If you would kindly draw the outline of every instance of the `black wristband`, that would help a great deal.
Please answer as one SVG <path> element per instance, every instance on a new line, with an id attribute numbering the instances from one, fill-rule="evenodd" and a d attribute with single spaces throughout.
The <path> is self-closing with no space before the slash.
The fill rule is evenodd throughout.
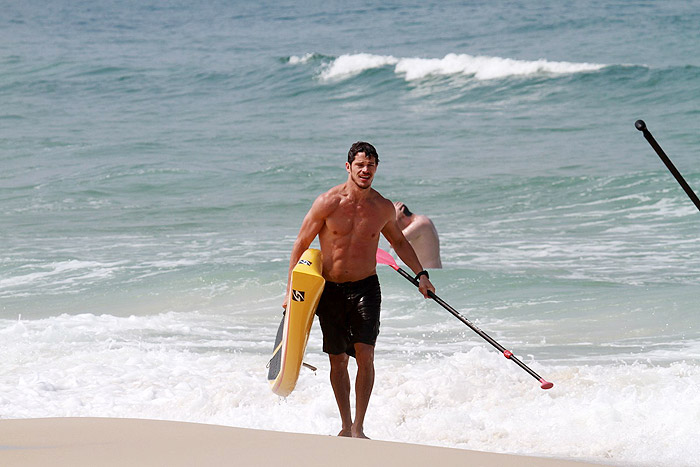
<path id="1" fill-rule="evenodd" d="M 420 277 L 424 275 L 429 279 L 429 274 L 426 270 L 422 270 L 415 276 L 415 280 L 418 281 L 420 280 Z"/>

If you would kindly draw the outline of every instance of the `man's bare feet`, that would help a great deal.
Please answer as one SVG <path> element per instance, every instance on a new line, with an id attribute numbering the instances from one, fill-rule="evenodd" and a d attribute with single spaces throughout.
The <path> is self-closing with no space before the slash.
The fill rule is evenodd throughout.
<path id="1" fill-rule="evenodd" d="M 363 428 L 355 429 L 353 426 L 352 433 L 352 437 L 355 438 L 370 439 L 364 433 L 362 429 Z"/>
<path id="2" fill-rule="evenodd" d="M 370 439 L 364 433 L 362 429 L 357 430 L 353 428 L 351 429 L 343 429 L 339 432 L 337 436 L 340 437 L 350 437 L 355 438 Z"/>

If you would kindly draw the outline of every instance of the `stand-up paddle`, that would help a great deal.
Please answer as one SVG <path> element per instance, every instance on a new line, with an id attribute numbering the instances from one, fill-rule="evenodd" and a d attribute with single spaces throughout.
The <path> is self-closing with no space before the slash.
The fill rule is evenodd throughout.
<path id="1" fill-rule="evenodd" d="M 546 390 L 553 387 L 553 383 L 547 381 L 514 356 L 512 352 L 506 349 L 457 311 L 431 291 L 428 292 L 429 297 L 435 301 L 474 331 L 498 350 L 508 359 L 514 362 L 541 383 L 541 388 Z M 399 267 L 392 256 L 387 252 L 381 249 L 377 249 L 376 258 L 378 263 L 387 265 L 391 267 L 417 287 L 419 286 L 419 282 L 415 278 Z"/>
<path id="2" fill-rule="evenodd" d="M 635 123 L 635 127 L 642 132 L 644 136 L 649 143 L 684 190 L 696 207 L 700 210 L 700 200 L 695 193 L 687 183 L 683 177 L 648 130 L 644 121 L 638 119 Z"/>

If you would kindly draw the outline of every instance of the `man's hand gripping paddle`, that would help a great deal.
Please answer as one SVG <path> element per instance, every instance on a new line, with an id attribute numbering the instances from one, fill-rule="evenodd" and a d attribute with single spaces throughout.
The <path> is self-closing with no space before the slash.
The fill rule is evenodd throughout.
<path id="1" fill-rule="evenodd" d="M 514 362 L 541 383 L 541 388 L 546 390 L 553 387 L 553 383 L 547 381 L 540 376 L 522 362 L 510 351 L 506 349 L 476 326 L 474 324 L 431 291 L 427 294 L 435 301 L 497 349 L 508 359 Z M 378 249 L 376 255 L 376 259 L 378 263 L 388 265 L 408 280 L 418 287 L 419 283 L 415 278 L 399 267 L 392 256 L 382 249 Z"/>

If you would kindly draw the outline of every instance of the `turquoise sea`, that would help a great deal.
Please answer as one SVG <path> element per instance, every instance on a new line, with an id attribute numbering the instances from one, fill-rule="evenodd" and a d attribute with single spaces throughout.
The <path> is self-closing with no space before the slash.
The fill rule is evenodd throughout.
<path id="1" fill-rule="evenodd" d="M 351 143 L 364 139 L 376 145 L 381 161 L 373 186 L 385 196 L 431 217 L 440 234 L 444 269 L 430 272 L 439 295 L 556 386 L 548 391 L 439 306 L 418 296 L 414 287 L 387 266 L 377 266 L 383 290 L 382 328 L 377 347 L 377 379 L 365 426 L 368 435 L 377 439 L 490 451 L 573 458 L 623 466 L 700 466 L 700 214 L 633 124 L 641 118 L 697 193 L 700 185 L 700 1 L 415 1 L 309 2 L 0 0 L 0 418 L 79 416 L 142 417 L 306 433 L 336 434 L 339 422 L 317 324 L 313 327 L 306 358 L 318 371 L 303 370 L 293 395 L 282 400 L 269 391 L 265 369 L 279 321 L 290 251 L 304 215 L 317 195 L 346 179 L 344 161 Z"/>

